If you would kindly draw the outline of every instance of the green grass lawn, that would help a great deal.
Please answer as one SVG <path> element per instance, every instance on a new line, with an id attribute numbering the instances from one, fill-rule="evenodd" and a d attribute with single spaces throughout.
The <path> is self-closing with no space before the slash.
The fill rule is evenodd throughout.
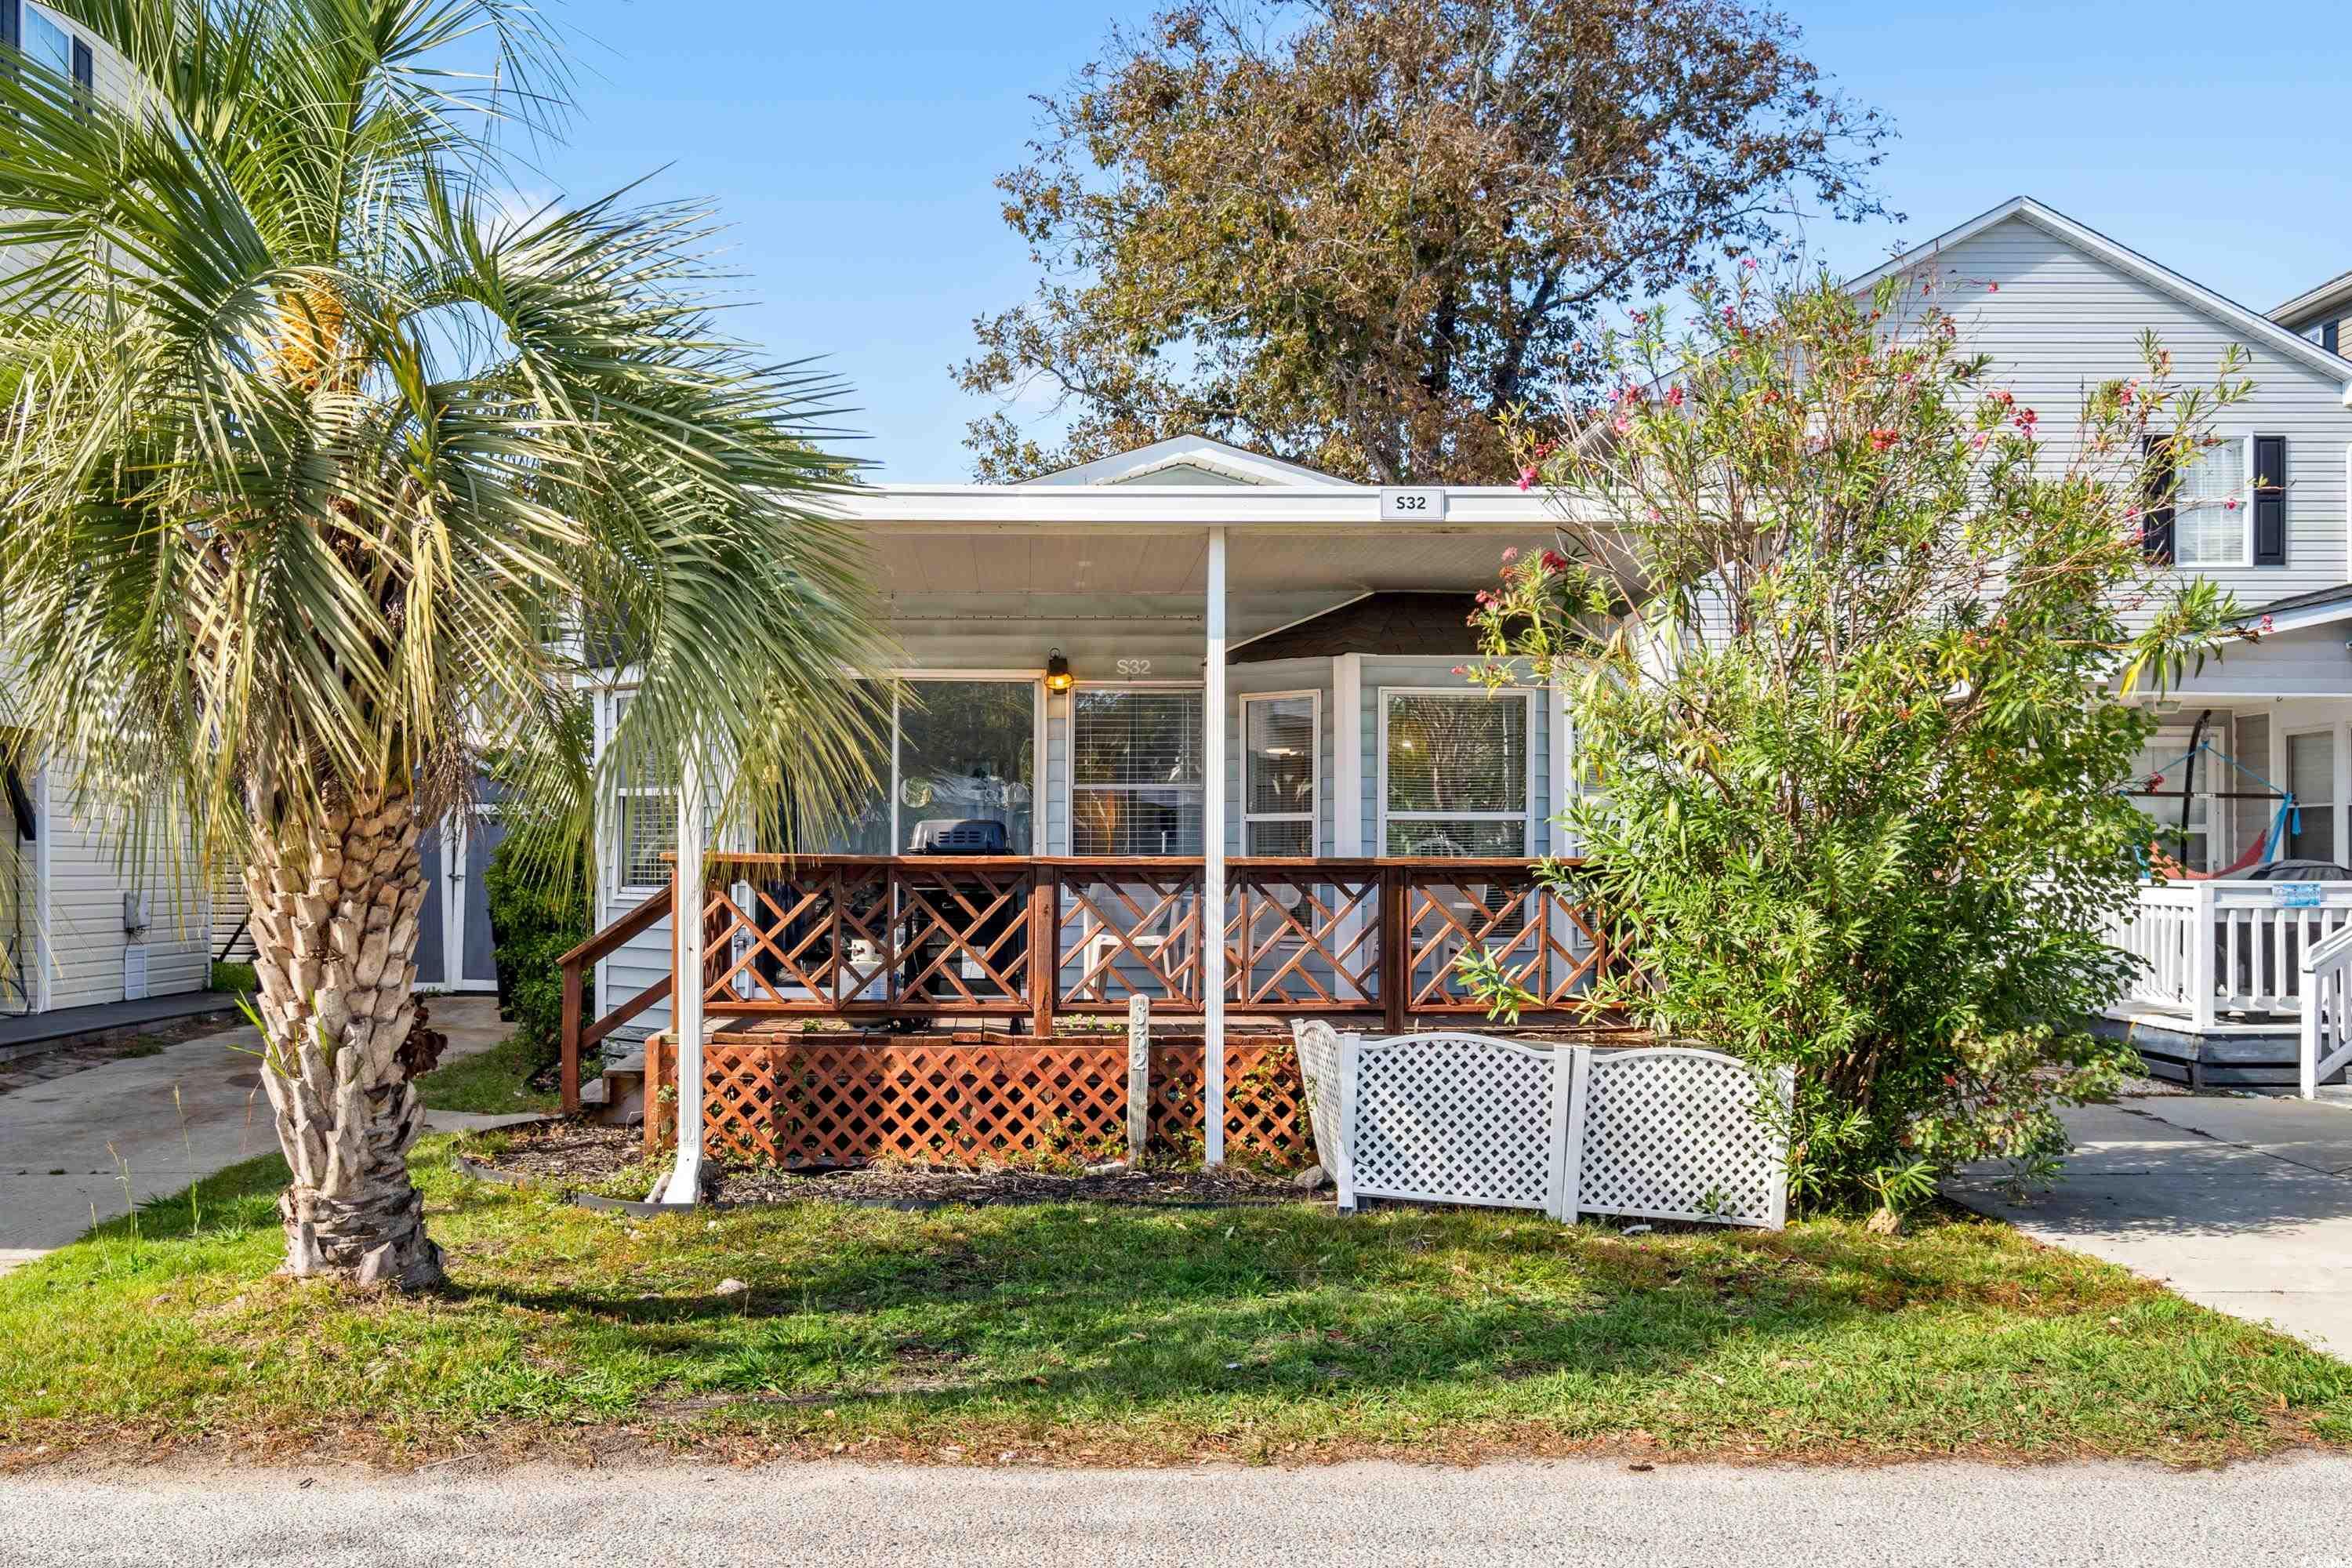
<path id="1" fill-rule="evenodd" d="M 1497 1211 L 1381 1210 L 1345 1220 L 1315 1206 L 1185 1211 L 1069 1205 L 902 1213 L 826 1205 L 632 1221 L 457 1176 L 435 1139 L 415 1159 L 456 1283 L 446 1296 L 407 1300 L 277 1279 L 276 1159 L 249 1163 L 0 1280 L 0 1456 L 202 1442 L 248 1452 L 366 1454 L 404 1461 L 474 1451 L 687 1448 L 728 1458 L 838 1452 L 996 1462 L 1151 1461 L 1193 1456 L 1284 1461 L 1391 1453 L 1444 1458 L 1599 1448 L 1797 1457 L 2129 1455 L 2194 1463 L 2352 1436 L 2352 1367 L 2171 1296 L 2104 1264 L 2036 1247 L 1999 1225 L 1952 1217 L 1888 1239 L 1847 1224 L 1633 1237 Z"/>
<path id="2" fill-rule="evenodd" d="M 519 1041 L 512 1037 L 489 1049 L 451 1063 L 415 1080 L 417 1092 L 427 1109 L 485 1113 L 552 1112 L 560 1109 L 560 1092 L 532 1089 L 525 1080 L 530 1066 Z"/>

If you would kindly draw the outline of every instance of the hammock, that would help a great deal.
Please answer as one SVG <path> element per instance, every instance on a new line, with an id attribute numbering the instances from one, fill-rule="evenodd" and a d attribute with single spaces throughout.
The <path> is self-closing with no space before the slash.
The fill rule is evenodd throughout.
<path id="1" fill-rule="evenodd" d="M 2139 855 L 2145 866 L 2150 864 L 2168 880 L 2221 880 L 2276 858 L 2280 846 L 2290 832 L 2301 832 L 2300 809 L 2293 795 L 2209 743 L 2201 742 L 2188 753 L 2150 772 L 2151 787 L 2125 790 L 2125 795 L 2158 795 L 2153 787 L 2170 768 L 2187 763 L 2200 756 L 2210 757 L 2260 784 L 2280 801 L 2271 824 L 2253 837 L 2235 861 L 2221 868 L 2210 871 L 2190 870 L 2179 865 L 2176 858 L 2154 850 Z"/>

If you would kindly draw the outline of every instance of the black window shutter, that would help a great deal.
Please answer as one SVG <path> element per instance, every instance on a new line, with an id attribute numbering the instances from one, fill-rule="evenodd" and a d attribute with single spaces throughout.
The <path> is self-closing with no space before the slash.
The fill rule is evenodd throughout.
<path id="1" fill-rule="evenodd" d="M 21 23 L 21 0 L 0 0 L 0 42 L 11 49 L 20 49 L 22 42 Z"/>
<path id="2" fill-rule="evenodd" d="M 2285 491 L 2286 438 L 2280 436 L 2255 436 L 2254 440 L 2253 520 L 2253 564 L 2284 566 L 2285 563 Z"/>
<path id="3" fill-rule="evenodd" d="M 2173 465 L 2162 437 L 2144 437 L 2144 450 L 2147 459 L 2141 533 L 2143 550 L 2151 558 L 2168 564 L 2174 557 L 2175 507 L 2173 503 L 2174 479 Z"/>
<path id="4" fill-rule="evenodd" d="M 2324 324 L 2322 329 L 2321 344 L 2324 348 L 2332 353 L 2339 353 L 2339 321 L 2331 321 Z"/>
<path id="5" fill-rule="evenodd" d="M 78 86 L 86 90 L 94 87 L 94 56 L 89 45 L 79 37 L 72 39 L 71 55 L 71 72 L 73 79 Z"/>

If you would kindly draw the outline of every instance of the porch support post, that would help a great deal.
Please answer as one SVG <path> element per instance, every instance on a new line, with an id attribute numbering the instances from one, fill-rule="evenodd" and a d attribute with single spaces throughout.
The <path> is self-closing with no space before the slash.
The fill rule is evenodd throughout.
<path id="1" fill-rule="evenodd" d="M 1363 728 L 1361 713 L 1362 654 L 1353 652 L 1333 656 L 1331 671 L 1333 700 L 1329 731 L 1332 745 L 1332 855 L 1344 860 L 1367 854 L 1362 830 Z M 1366 912 L 1360 902 L 1350 908 L 1341 923 L 1338 939 L 1339 952 L 1354 952 L 1360 964 Z M 1374 994 L 1342 975 L 1335 977 L 1335 994 L 1342 1000 L 1370 1006 Z M 1374 893 L 1371 919 L 1378 920 L 1381 909 L 1380 895 Z"/>
<path id="2" fill-rule="evenodd" d="M 1226 682 L 1226 530 L 1221 526 L 1208 529 L 1204 614 L 1203 861 L 1201 901 L 1202 1012 L 1204 1044 L 1205 1165 L 1217 1166 L 1224 1161 L 1224 1108 L 1226 955 L 1224 942 L 1226 861 L 1226 735 L 1228 725 Z"/>
<path id="3" fill-rule="evenodd" d="M 670 1001 L 676 1081 L 677 1150 L 673 1167 L 663 1186 L 661 1203 L 691 1207 L 699 1196 L 702 1157 L 703 1037 L 704 919 L 707 836 L 706 805 L 699 763 L 690 750 L 681 758 L 677 800 L 674 894 L 672 911 L 674 967 Z M 649 1121 L 656 1108 L 647 1105 Z"/>
<path id="4" fill-rule="evenodd" d="M 2219 930 L 2216 920 L 2216 882 L 2206 880 L 2192 883 L 2194 901 L 2189 934 L 2189 973 L 2192 1025 L 2201 1037 L 2214 1028 L 2216 1011 L 2215 994 L 2219 983 L 2215 950 Z M 2288 982 L 2283 972 L 2275 982 L 2282 990 Z"/>

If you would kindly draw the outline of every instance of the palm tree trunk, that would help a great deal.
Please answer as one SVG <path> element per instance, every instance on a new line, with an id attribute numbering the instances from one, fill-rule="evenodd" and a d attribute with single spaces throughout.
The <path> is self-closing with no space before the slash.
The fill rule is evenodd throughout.
<path id="1" fill-rule="evenodd" d="M 418 829 L 412 798 L 404 791 L 356 810 L 332 814 L 304 839 L 286 843 L 261 833 L 246 879 L 254 915 L 265 1052 L 263 1076 L 293 1182 L 279 1202 L 287 1239 L 286 1271 L 421 1290 L 443 1279 L 441 1252 L 424 1232 L 421 1198 L 409 1179 L 405 1154 L 422 1131 L 423 1114 L 400 1051 L 415 1022 L 413 956 L 425 888 L 415 850 Z"/>

